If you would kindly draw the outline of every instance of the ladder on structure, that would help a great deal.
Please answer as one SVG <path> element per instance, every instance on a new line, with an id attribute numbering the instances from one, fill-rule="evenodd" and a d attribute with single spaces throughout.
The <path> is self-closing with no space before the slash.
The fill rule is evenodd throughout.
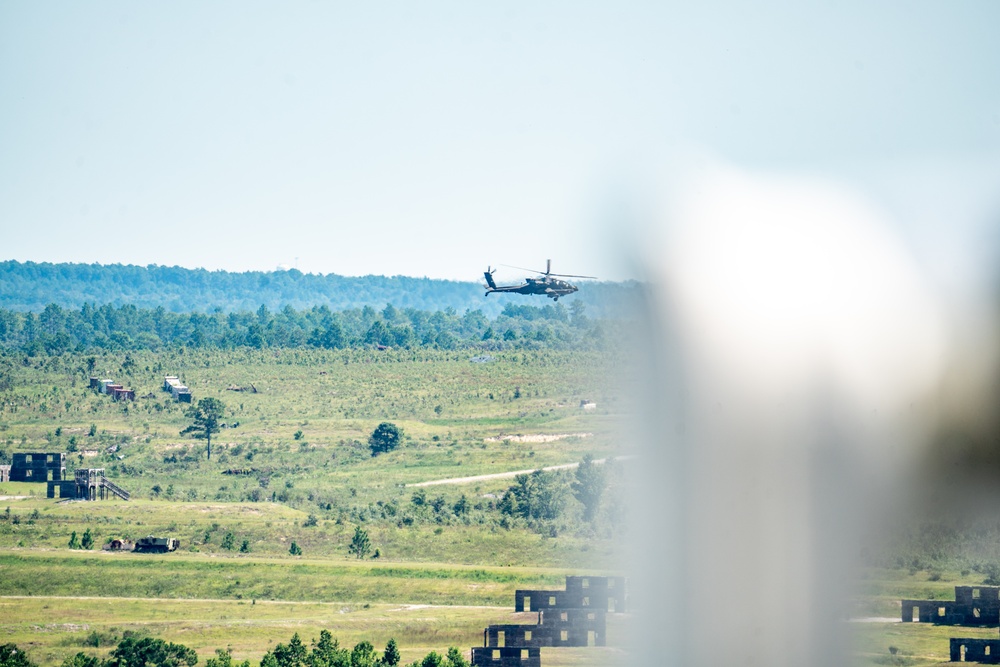
<path id="1" fill-rule="evenodd" d="M 120 487 L 102 475 L 100 485 L 123 500 L 129 500 L 130 496 L 129 492 Z"/>

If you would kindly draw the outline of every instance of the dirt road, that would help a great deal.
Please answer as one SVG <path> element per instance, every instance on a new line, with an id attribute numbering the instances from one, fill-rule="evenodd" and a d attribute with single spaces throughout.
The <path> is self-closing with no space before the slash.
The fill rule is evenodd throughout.
<path id="1" fill-rule="evenodd" d="M 522 470 L 466 477 L 444 479 L 407 484 L 406 487 L 422 487 L 449 484 L 464 484 L 488 480 L 510 478 L 523 474 L 529 474 L 538 469 Z M 540 468 L 544 471 L 550 471 L 572 469 L 578 466 L 579 462 L 564 464 Z M 617 461 L 629 460 L 635 457 L 632 456 L 621 456 L 611 459 Z M 600 464 L 605 463 L 607 459 L 595 459 L 593 463 Z"/>

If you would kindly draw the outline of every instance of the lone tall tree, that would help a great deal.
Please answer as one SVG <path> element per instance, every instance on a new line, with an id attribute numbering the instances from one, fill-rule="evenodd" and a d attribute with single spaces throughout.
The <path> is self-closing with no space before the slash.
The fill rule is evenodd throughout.
<path id="1" fill-rule="evenodd" d="M 371 548 L 370 541 L 367 532 L 358 525 L 351 543 L 348 548 L 349 552 L 354 555 L 359 559 L 363 558 L 369 553 Z"/>
<path id="2" fill-rule="evenodd" d="M 577 500 L 582 504 L 584 509 L 583 516 L 585 521 L 592 522 L 596 519 L 602 495 L 606 485 L 605 470 L 597 465 L 590 454 L 586 454 L 574 473 L 575 478 L 572 484 L 572 490 Z"/>
<path id="3" fill-rule="evenodd" d="M 209 461 L 211 457 L 211 435 L 220 431 L 220 423 L 226 408 L 221 400 L 210 397 L 199 399 L 196 405 L 188 409 L 187 416 L 194 422 L 179 433 L 185 435 L 191 433 L 197 438 L 203 438 L 207 440 L 207 454 Z"/>
<path id="4" fill-rule="evenodd" d="M 369 438 L 369 446 L 372 452 L 372 456 L 395 449 L 399 444 L 403 432 L 396 425 L 389 422 L 383 422 L 378 425 Z"/>

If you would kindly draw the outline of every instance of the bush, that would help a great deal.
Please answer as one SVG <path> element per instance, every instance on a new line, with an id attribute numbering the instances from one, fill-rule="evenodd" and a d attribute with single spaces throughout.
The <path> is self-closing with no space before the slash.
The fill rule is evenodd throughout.
<path id="1" fill-rule="evenodd" d="M 34 663 L 29 660 L 24 652 L 18 648 L 15 644 L 8 643 L 0 646 L 0 666 L 5 667 L 35 667 Z"/>

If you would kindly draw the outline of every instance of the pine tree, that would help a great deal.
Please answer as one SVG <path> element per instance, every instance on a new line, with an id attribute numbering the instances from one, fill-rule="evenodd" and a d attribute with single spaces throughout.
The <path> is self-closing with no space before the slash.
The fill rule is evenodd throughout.
<path id="1" fill-rule="evenodd" d="M 606 485 L 605 471 L 593 462 L 593 457 L 587 453 L 575 471 L 575 479 L 572 484 L 572 489 L 575 497 L 584 506 L 583 519 L 588 522 L 593 522 L 596 518 L 602 494 Z"/>
<path id="2" fill-rule="evenodd" d="M 207 440 L 207 459 L 211 459 L 211 436 L 220 431 L 220 424 L 226 408 L 223 402 L 213 397 L 206 397 L 198 401 L 197 405 L 188 409 L 187 416 L 194 422 L 179 433 L 183 435 L 192 433 L 198 438 L 203 438 Z"/>
<path id="3" fill-rule="evenodd" d="M 357 526 L 349 548 L 349 552 L 355 555 L 358 559 L 362 559 L 370 552 L 371 548 L 370 540 L 366 531 Z"/>
<path id="4" fill-rule="evenodd" d="M 390 638 L 386 646 L 382 659 L 383 664 L 389 667 L 395 667 L 400 662 L 401 656 L 396 642 L 394 638 Z"/>

